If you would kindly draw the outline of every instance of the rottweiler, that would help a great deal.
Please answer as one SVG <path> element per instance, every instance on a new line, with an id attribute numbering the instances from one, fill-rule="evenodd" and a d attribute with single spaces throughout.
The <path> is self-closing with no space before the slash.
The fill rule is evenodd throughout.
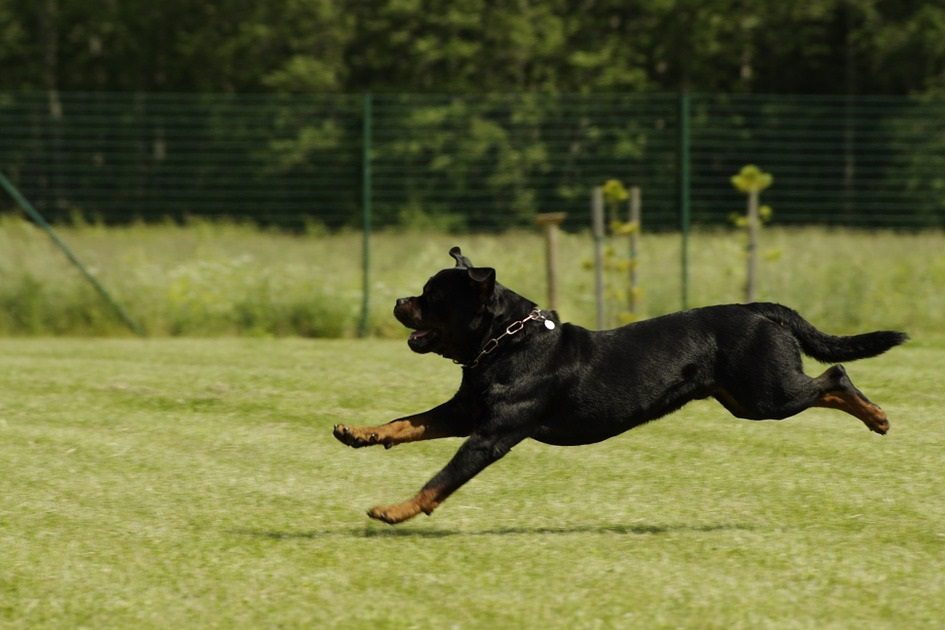
<path id="1" fill-rule="evenodd" d="M 656 317 L 611 330 L 593 331 L 559 320 L 557 315 L 498 283 L 494 268 L 474 266 L 457 246 L 449 250 L 456 266 L 439 271 L 427 281 L 420 296 L 399 298 L 393 311 L 396 319 L 411 330 L 407 344 L 416 353 L 436 353 L 462 365 L 462 381 L 455 396 L 431 410 L 372 427 L 334 426 L 334 437 L 350 447 L 394 444 L 448 437 L 467 437 L 448 464 L 409 501 L 370 509 L 368 516 L 394 525 L 422 513 L 429 514 L 457 489 L 527 437 L 551 445 L 582 445 L 602 441 L 676 410 L 693 399 L 713 397 L 734 416 L 751 420 L 784 419 L 812 407 L 836 408 L 861 420 L 871 431 L 884 435 L 890 427 L 885 412 L 855 387 L 842 365 L 834 365 L 813 379 L 803 372 L 801 352 L 822 362 L 844 362 L 878 355 L 908 339 L 903 332 L 880 331 L 850 336 L 825 335 L 790 308 L 770 302 L 708 306 Z"/>

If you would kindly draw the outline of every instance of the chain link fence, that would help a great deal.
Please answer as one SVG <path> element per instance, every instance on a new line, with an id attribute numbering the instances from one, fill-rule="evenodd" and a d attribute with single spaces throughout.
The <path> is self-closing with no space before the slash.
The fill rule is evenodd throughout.
<path id="1" fill-rule="evenodd" d="M 694 224 L 721 224 L 743 208 L 744 200 L 729 180 L 743 165 L 753 163 L 774 175 L 774 185 L 764 193 L 763 202 L 773 207 L 775 223 L 914 228 L 945 226 L 945 103 L 905 97 L 772 96 L 705 94 L 541 95 L 265 95 L 49 93 L 0 93 L 0 168 L 52 222 L 77 213 L 109 222 L 226 216 L 294 229 L 313 223 L 331 228 L 361 225 L 365 205 L 371 208 L 373 226 L 424 227 L 455 231 L 500 230 L 533 224 L 537 212 L 566 211 L 571 229 L 587 226 L 590 189 L 613 177 L 643 189 L 643 220 L 648 229 L 675 229 L 680 225 L 681 201 L 688 198 Z M 681 175 L 681 155 L 689 155 L 687 178 Z M 687 196 L 679 189 L 688 180 Z M 4 199 L 1 209 L 14 208 Z"/>

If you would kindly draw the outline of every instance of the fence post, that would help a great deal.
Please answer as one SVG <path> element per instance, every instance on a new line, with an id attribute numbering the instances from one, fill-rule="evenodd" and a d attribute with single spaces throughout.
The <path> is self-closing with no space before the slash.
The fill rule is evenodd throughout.
<path id="1" fill-rule="evenodd" d="M 362 298 L 361 313 L 358 330 L 359 337 L 366 337 L 369 331 L 370 309 L 370 295 L 371 287 L 370 283 L 372 212 L 372 194 L 371 167 L 373 103 L 371 93 L 365 93 L 362 102 L 362 210 L 363 231 L 362 238 Z"/>
<path id="2" fill-rule="evenodd" d="M 681 306 L 683 310 L 688 309 L 689 297 L 689 242 L 690 220 L 690 99 L 688 91 L 684 90 L 679 93 L 678 104 L 678 152 L 679 162 L 678 185 L 681 238 Z"/>
<path id="3" fill-rule="evenodd" d="M 749 303 L 755 301 L 757 278 L 757 254 L 760 224 L 759 207 L 759 194 L 758 190 L 751 190 L 748 197 L 748 243 L 746 248 L 747 258 L 747 266 L 745 292 L 745 301 Z"/>
<path id="4" fill-rule="evenodd" d="M 635 317 L 638 313 L 638 295 L 639 291 L 638 284 L 638 245 L 640 232 L 642 228 L 641 211 L 641 190 L 639 186 L 632 186 L 629 191 L 629 221 L 633 227 L 629 235 L 629 281 L 628 302 L 629 312 Z"/>
<path id="5" fill-rule="evenodd" d="M 596 326 L 598 330 L 605 329 L 605 323 L 603 252 L 605 235 L 604 220 L 604 210 L 603 191 L 602 187 L 598 186 L 593 188 L 591 203 L 591 207 L 594 247 L 595 291 L 596 315 Z"/>
<path id="6" fill-rule="evenodd" d="M 546 261 L 547 295 L 547 308 L 551 310 L 557 310 L 557 245 L 558 227 L 565 219 L 567 214 L 563 212 L 541 213 L 537 215 L 536 222 L 543 230 L 545 239 Z"/>

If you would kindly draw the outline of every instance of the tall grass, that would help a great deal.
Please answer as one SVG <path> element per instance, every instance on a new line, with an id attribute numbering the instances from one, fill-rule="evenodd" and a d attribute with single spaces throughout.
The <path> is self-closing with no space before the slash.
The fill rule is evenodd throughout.
<path id="1" fill-rule="evenodd" d="M 232 222 L 115 226 L 80 224 L 58 228 L 64 239 L 151 335 L 296 335 L 316 337 L 345 337 L 355 333 L 361 304 L 361 235 L 357 232 L 288 234 Z M 938 232 L 907 233 L 774 227 L 763 233 L 759 298 L 790 304 L 823 328 L 840 332 L 871 328 L 902 328 L 914 332 L 939 330 L 945 306 L 945 234 Z M 14 216 L 0 217 L 0 335 L 97 335 L 128 334 L 119 320 L 38 229 Z M 384 232 L 372 237 L 371 332 L 388 337 L 403 333 L 389 313 L 395 297 L 417 293 L 428 275 L 452 262 L 446 250 L 456 243 L 478 264 L 497 267 L 500 282 L 542 303 L 546 294 L 543 243 L 536 232 L 454 236 L 441 233 Z M 743 244 L 735 231 L 717 230 L 694 233 L 691 243 L 690 305 L 739 301 L 744 272 Z M 644 234 L 639 268 L 645 317 L 679 309 L 681 300 L 679 238 L 676 234 Z M 564 234 L 560 242 L 560 312 L 565 319 L 588 326 L 594 323 L 593 278 L 585 263 L 591 259 L 590 239 L 584 234 Z M 609 280 L 615 287 L 623 281 L 613 274 Z"/>

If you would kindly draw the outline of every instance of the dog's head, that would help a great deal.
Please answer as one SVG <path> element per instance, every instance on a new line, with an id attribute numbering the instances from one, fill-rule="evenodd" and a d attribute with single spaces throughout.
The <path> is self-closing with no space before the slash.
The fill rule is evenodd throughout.
<path id="1" fill-rule="evenodd" d="M 476 267 L 463 255 L 458 247 L 450 249 L 450 254 L 456 261 L 455 267 L 440 271 L 428 280 L 419 296 L 401 298 L 396 301 L 394 316 L 403 324 L 413 330 L 408 339 L 408 345 L 414 351 L 420 353 L 434 352 L 448 358 L 459 360 L 466 359 L 480 347 L 484 329 L 491 323 L 490 307 L 497 286 L 495 270 L 487 267 Z"/>

